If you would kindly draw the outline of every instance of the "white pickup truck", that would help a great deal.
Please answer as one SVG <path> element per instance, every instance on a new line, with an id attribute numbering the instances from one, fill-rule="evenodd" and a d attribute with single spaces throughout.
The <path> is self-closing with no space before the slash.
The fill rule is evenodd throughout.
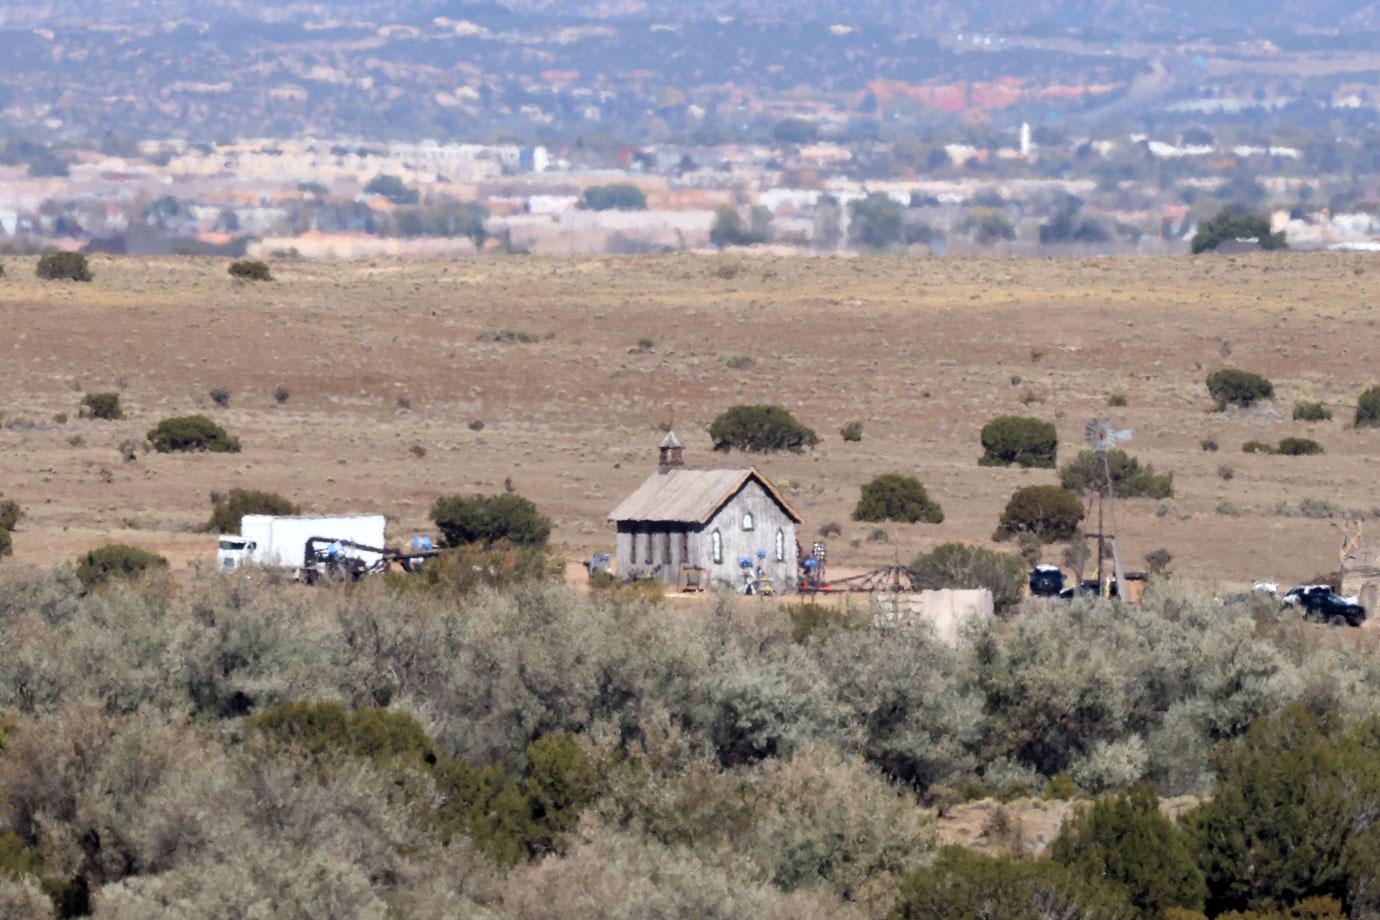
<path id="1" fill-rule="evenodd" d="M 308 540 L 322 541 L 340 557 L 358 561 L 364 569 L 380 563 L 383 554 L 366 548 L 383 548 L 385 544 L 385 519 L 383 515 L 302 516 L 244 515 L 241 522 L 241 534 L 219 536 L 218 561 L 220 570 L 229 572 L 250 565 L 289 571 L 296 578 L 310 578 L 317 573 L 317 560 L 307 558 Z"/>

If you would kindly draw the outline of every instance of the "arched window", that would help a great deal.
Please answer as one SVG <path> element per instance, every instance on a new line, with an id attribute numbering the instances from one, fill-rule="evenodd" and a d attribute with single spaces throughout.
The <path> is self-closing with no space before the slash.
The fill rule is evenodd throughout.
<path id="1" fill-rule="evenodd" d="M 716 530 L 711 533 L 711 541 L 712 559 L 715 564 L 721 564 L 723 561 L 723 550 L 722 539 L 720 531 Z"/>
<path id="2" fill-rule="evenodd" d="M 745 511 L 742 516 L 742 529 L 745 531 L 752 531 L 754 528 L 754 521 L 751 512 Z"/>
<path id="3" fill-rule="evenodd" d="M 783 530 L 779 528 L 776 533 L 775 554 L 776 561 L 780 562 L 785 560 L 785 535 Z"/>

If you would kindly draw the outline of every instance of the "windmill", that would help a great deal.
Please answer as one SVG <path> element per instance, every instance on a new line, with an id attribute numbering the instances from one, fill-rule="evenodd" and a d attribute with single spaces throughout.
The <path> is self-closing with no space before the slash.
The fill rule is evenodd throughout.
<path id="1" fill-rule="evenodd" d="M 1122 566 L 1115 515 L 1114 499 L 1108 454 L 1117 444 L 1129 441 L 1132 436 L 1132 430 L 1118 430 L 1107 418 L 1096 418 L 1088 423 L 1085 430 L 1087 441 L 1103 468 L 1104 478 L 1097 494 L 1098 498 L 1098 560 L 1097 564 L 1099 593 L 1105 584 L 1103 570 L 1107 533 L 1107 528 L 1104 522 L 1104 505 L 1109 522 L 1114 573 L 1119 591 L 1125 589 L 1126 582 Z"/>

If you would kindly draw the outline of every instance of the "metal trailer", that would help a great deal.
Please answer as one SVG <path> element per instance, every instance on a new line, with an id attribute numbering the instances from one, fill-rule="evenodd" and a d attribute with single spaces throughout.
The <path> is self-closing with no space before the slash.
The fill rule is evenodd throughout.
<path id="1" fill-rule="evenodd" d="M 447 550 L 414 548 L 402 549 L 370 546 L 347 540 L 340 540 L 328 537 L 311 537 L 306 541 L 304 549 L 305 579 L 310 585 L 326 577 L 341 580 L 357 581 L 369 575 L 390 571 L 396 564 L 403 572 L 412 573 L 426 560 L 443 554 Z"/>

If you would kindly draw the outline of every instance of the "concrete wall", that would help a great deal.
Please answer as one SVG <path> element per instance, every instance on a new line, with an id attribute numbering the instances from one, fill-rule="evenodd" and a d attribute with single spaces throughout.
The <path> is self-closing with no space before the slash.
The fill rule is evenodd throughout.
<path id="1" fill-rule="evenodd" d="M 874 624 L 879 629 L 903 629 L 926 625 L 934 630 L 937 638 L 949 645 L 957 645 L 963 626 L 971 620 L 990 620 L 994 615 L 993 597 L 988 589 L 946 589 L 915 593 L 875 594 L 871 596 L 871 611 Z"/>
<path id="2" fill-rule="evenodd" d="M 1367 619 L 1380 618 L 1380 580 L 1372 580 L 1364 585 L 1358 593 L 1359 603 L 1366 609 Z"/>

